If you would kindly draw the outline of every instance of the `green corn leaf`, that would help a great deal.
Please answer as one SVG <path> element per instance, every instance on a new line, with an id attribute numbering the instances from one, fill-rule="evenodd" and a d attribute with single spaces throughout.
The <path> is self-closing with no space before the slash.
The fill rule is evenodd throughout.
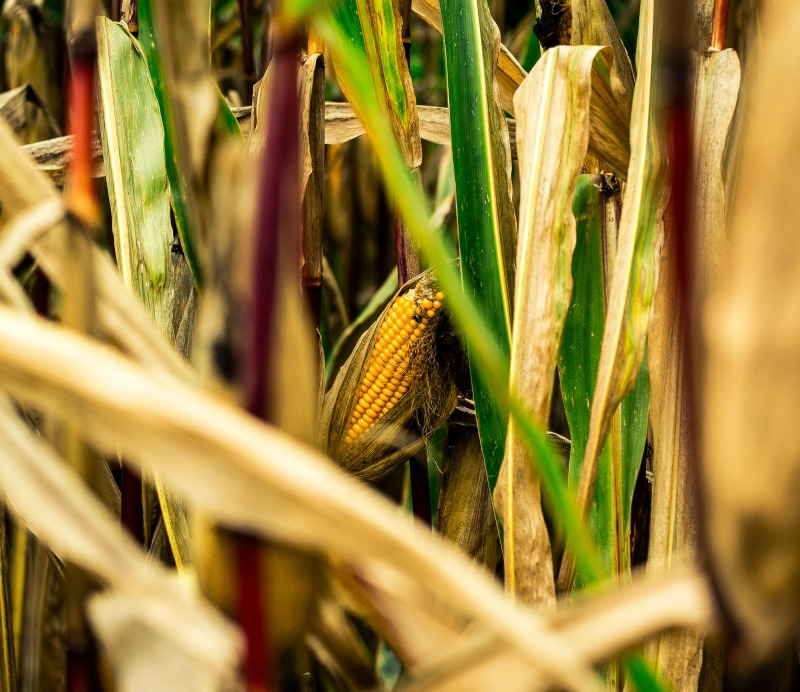
<path id="1" fill-rule="evenodd" d="M 349 41 L 353 49 L 362 55 L 366 56 L 367 51 L 359 14 L 358 0 L 337 0 L 331 3 L 332 8 L 331 17 L 335 22 L 341 32 Z M 350 82 L 346 78 L 343 82 L 339 80 L 345 90 Z"/>
<path id="2" fill-rule="evenodd" d="M 662 218 L 666 202 L 666 175 L 665 158 L 655 118 L 654 97 L 654 37 L 655 15 L 653 0 L 645 0 L 641 8 L 637 63 L 638 75 L 634 91 L 631 127 L 631 155 L 611 281 L 606 322 L 591 410 L 590 425 L 578 491 L 578 501 L 583 515 L 588 516 L 594 495 L 599 457 L 611 427 L 614 413 L 625 396 L 633 387 L 644 357 L 647 333 L 651 315 L 656 284 L 656 262 L 660 249 Z M 575 573 L 575 563 L 568 551 L 563 560 L 558 584 L 566 591 L 572 586 Z"/>
<path id="3" fill-rule="evenodd" d="M 172 235 L 164 145 L 164 134 L 158 102 L 151 82 L 144 55 L 124 24 L 102 19 L 98 22 L 98 79 L 102 116 L 100 120 L 106 175 L 110 200 L 117 262 L 124 281 L 145 304 L 162 331 L 169 335 L 172 321 L 171 288 L 173 278 L 171 259 Z"/>
<path id="4" fill-rule="evenodd" d="M 100 125 L 105 169 L 112 214 L 112 223 L 117 263 L 124 282 L 142 301 L 160 329 L 169 338 L 173 338 L 173 314 L 176 280 L 171 253 L 173 240 L 171 227 L 163 128 L 159 106 L 142 49 L 124 24 L 101 18 L 98 22 L 98 80 L 101 112 Z M 187 528 L 180 504 L 156 483 L 165 523 L 177 564 L 183 566 L 189 563 Z"/>
<path id="5" fill-rule="evenodd" d="M 393 131 L 409 167 L 416 168 L 421 164 L 422 152 L 419 131 L 419 123 L 413 86 L 402 40 L 402 20 L 396 0 L 355 0 L 361 27 L 361 32 L 376 91 L 385 98 Z M 348 5 L 354 0 L 343 0 Z M 348 18 L 353 10 L 347 10 Z"/>
<path id="6" fill-rule="evenodd" d="M 196 230 L 192 228 L 191 217 L 186 196 L 186 185 L 179 170 L 177 154 L 177 141 L 172 107 L 167 88 L 164 69 L 157 50 L 153 33 L 153 22 L 151 4 L 152 0 L 140 0 L 138 7 L 139 35 L 140 45 L 146 59 L 155 94 L 158 101 L 163 128 L 165 134 L 164 145 L 169 186 L 176 225 L 183 250 L 197 287 L 203 288 L 203 271 L 194 234 Z"/>
<path id="7" fill-rule="evenodd" d="M 559 361 L 560 380 L 565 410 L 571 434 L 570 480 L 573 485 L 578 483 L 589 428 L 590 404 L 596 379 L 605 320 L 606 294 L 603 244 L 606 237 L 606 224 L 613 224 L 616 201 L 601 192 L 599 177 L 581 175 L 576 190 L 573 205 L 577 226 L 577 243 L 573 257 L 572 270 L 574 285 L 572 302 L 565 326 Z M 607 568 L 614 573 L 626 572 L 630 567 L 629 542 L 630 516 L 633 491 L 646 437 L 649 386 L 643 363 L 631 394 L 626 397 L 612 422 L 610 437 L 600 454 L 595 500 L 589 518 L 589 525 Z M 580 573 L 576 586 L 583 587 L 587 579 Z"/>
<path id="8" fill-rule="evenodd" d="M 461 270 L 465 288 L 478 306 L 493 337 L 507 361 L 510 354 L 510 288 L 513 284 L 516 235 L 516 223 L 510 192 L 510 158 L 507 129 L 497 93 L 494 75 L 499 47 L 499 33 L 491 17 L 485 0 L 444 0 L 441 4 L 456 195 Z M 470 358 L 470 366 L 478 425 L 490 487 L 494 489 L 504 453 L 507 419 L 490 400 L 488 384 Z"/>

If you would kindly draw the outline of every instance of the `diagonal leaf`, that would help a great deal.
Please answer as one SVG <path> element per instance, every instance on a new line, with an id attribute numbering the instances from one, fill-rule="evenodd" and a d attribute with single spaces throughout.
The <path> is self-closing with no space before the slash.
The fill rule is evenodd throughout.
<path id="1" fill-rule="evenodd" d="M 592 669 L 549 631 L 541 616 L 513 608 L 492 579 L 441 539 L 397 521 L 395 505 L 335 469 L 329 460 L 314 449 L 195 388 L 150 372 L 89 339 L 39 318 L 21 316 L 0 306 L 0 382 L 5 390 L 45 411 L 83 421 L 82 432 L 100 449 L 122 448 L 123 459 L 158 472 L 199 510 L 208 512 L 223 524 L 326 553 L 347 564 L 383 566 L 385 573 L 411 580 L 447 611 L 490 628 L 533 665 L 561 685 L 579 689 L 594 689 Z M 43 503 L 32 504 L 38 511 L 47 511 Z"/>
<path id="2" fill-rule="evenodd" d="M 511 386 L 530 407 L 536 424 L 544 429 L 549 417 L 555 367 L 572 290 L 571 264 L 575 238 L 575 222 L 572 212 L 572 195 L 588 148 L 593 64 L 604 61 L 600 47 L 558 47 L 545 52 L 515 95 L 515 105 L 518 116 L 518 148 L 520 164 L 520 226 L 517 285 L 511 360 Z M 495 501 L 504 525 L 506 584 L 510 592 L 529 602 L 551 604 L 555 602 L 554 578 L 548 533 L 541 510 L 539 479 L 532 475 L 530 462 L 516 426 L 512 420 Z"/>
<path id="3" fill-rule="evenodd" d="M 646 0 L 641 7 L 637 61 L 638 76 L 634 92 L 631 131 L 631 154 L 611 285 L 597 380 L 593 396 L 589 431 L 578 493 L 578 501 L 583 516 L 589 515 L 597 474 L 597 463 L 618 405 L 634 385 L 644 354 L 656 283 L 656 264 L 661 236 L 661 220 L 666 200 L 665 158 L 659 138 L 654 105 L 654 33 L 655 19 L 654 0 Z M 568 550 L 559 573 L 559 586 L 566 591 L 571 587 L 575 574 L 575 561 Z"/>
<path id="4" fill-rule="evenodd" d="M 456 186 L 456 205 L 459 230 L 459 251 L 464 285 L 485 316 L 488 328 L 504 354 L 510 353 L 510 289 L 512 285 L 516 225 L 510 191 L 510 156 L 506 123 L 495 94 L 494 70 L 499 42 L 499 33 L 491 17 L 486 0 L 444 0 L 442 16 L 454 169 Z M 470 368 L 479 429 L 490 488 L 494 488 L 502 461 L 507 419 L 489 400 L 487 384 L 471 361 Z"/>
<path id="5" fill-rule="evenodd" d="M 577 225 L 577 241 L 572 268 L 574 289 L 559 358 L 559 373 L 564 405 L 572 441 L 570 456 L 570 481 L 574 486 L 578 483 L 589 428 L 590 404 L 597 375 L 606 310 L 605 262 L 608 258 L 607 239 L 616 237 L 616 207 L 619 200 L 602 192 L 601 180 L 594 176 L 582 176 L 579 180 L 573 204 Z M 607 568 L 615 575 L 629 570 L 629 532 L 632 495 L 642 456 L 647 428 L 648 385 L 644 365 L 632 391 L 624 400 L 612 422 L 610 437 L 604 446 L 598 464 L 598 477 L 594 501 L 589 518 L 589 525 Z M 578 586 L 583 586 L 585 581 L 580 574 Z"/>

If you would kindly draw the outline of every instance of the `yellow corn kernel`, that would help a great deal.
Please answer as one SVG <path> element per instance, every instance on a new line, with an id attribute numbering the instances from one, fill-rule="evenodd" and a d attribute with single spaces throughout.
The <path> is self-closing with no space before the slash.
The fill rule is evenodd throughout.
<path id="1" fill-rule="evenodd" d="M 345 438 L 345 444 L 352 444 L 374 425 L 399 402 L 412 386 L 415 374 L 410 366 L 413 361 L 415 345 L 432 319 L 443 304 L 444 294 L 440 292 L 422 294 L 419 285 L 395 299 L 378 330 L 359 389 L 359 399 L 352 412 Z"/>

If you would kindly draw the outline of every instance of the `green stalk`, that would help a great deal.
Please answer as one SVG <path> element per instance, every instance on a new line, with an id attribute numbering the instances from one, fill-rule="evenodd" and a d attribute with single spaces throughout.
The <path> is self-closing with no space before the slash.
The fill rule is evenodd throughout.
<path id="1" fill-rule="evenodd" d="M 470 296 L 484 316 L 484 323 L 493 337 L 505 362 L 509 362 L 511 349 L 511 296 L 515 247 L 516 221 L 506 185 L 507 151 L 503 147 L 495 120 L 503 118 L 502 111 L 490 96 L 494 83 L 494 62 L 499 45 L 499 37 L 484 0 L 442 0 L 441 4 L 452 146 L 456 189 L 459 252 L 464 293 Z M 470 356 L 470 368 L 478 427 L 490 488 L 494 489 L 504 456 L 508 416 L 491 402 L 490 385 Z"/>

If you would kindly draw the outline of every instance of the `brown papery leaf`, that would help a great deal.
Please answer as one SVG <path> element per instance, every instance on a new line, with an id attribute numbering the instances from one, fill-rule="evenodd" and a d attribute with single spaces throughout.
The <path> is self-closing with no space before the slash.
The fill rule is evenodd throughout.
<path id="1" fill-rule="evenodd" d="M 678 274 L 675 239 L 668 234 L 662 252 L 659 285 L 655 297 L 653 318 L 648 338 L 648 368 L 651 385 L 651 421 L 654 441 L 653 470 L 654 477 L 647 574 L 667 573 L 679 564 L 697 560 L 697 516 L 693 466 L 698 461 L 691 456 L 691 414 L 685 380 L 684 333 L 679 319 Z M 718 284 L 727 252 L 725 236 L 725 204 L 722 172 L 723 154 L 728 130 L 737 100 L 739 80 L 739 63 L 735 53 L 729 50 L 693 56 L 694 76 L 693 141 L 695 145 L 694 174 L 697 206 L 695 217 L 696 257 L 701 258 L 698 289 L 701 295 Z M 680 631 L 666 634 L 647 645 L 646 650 L 651 660 L 658 662 L 658 673 L 676 689 L 697 689 L 703 657 L 703 638 L 694 632 Z"/>
<path id="2" fill-rule="evenodd" d="M 800 339 L 800 249 L 795 236 L 800 223 L 800 177 L 796 163 L 800 144 L 800 94 L 793 88 L 800 65 L 800 6 L 786 1 L 771 7 L 764 29 L 762 53 L 755 69 L 750 127 L 743 148 L 737 196 L 733 203 L 730 232 L 731 247 L 730 278 L 707 305 L 704 335 L 709 349 L 701 410 L 705 424 L 703 442 L 703 493 L 710 566 L 722 601 L 739 632 L 740 647 L 754 660 L 763 660 L 778 647 L 795 639 L 800 628 L 800 560 L 800 506 L 796 500 L 800 487 L 800 429 L 797 424 Z"/>
<path id="3" fill-rule="evenodd" d="M 551 626 L 569 640 L 574 649 L 598 664 L 657 633 L 675 628 L 688 628 L 701 632 L 707 631 L 713 624 L 713 602 L 705 576 L 696 569 L 685 569 L 657 578 L 639 579 L 612 592 L 583 599 L 579 602 L 565 607 L 549 619 Z M 508 650 L 496 636 L 481 630 L 470 632 L 449 647 L 438 652 L 423 666 L 412 667 L 407 674 L 409 682 L 402 690 L 450 691 L 494 689 L 498 680 L 502 680 L 504 692 L 542 689 L 547 686 L 541 675 L 527 668 L 516 653 Z"/>
<path id="4" fill-rule="evenodd" d="M 521 175 L 521 195 L 517 285 L 512 337 L 511 386 L 530 408 L 537 424 L 544 429 L 548 420 L 556 362 L 572 290 L 571 263 L 575 242 L 575 222 L 572 212 L 572 195 L 588 148 L 592 73 L 595 60 L 602 61 L 600 47 L 558 47 L 545 52 L 515 96 L 518 120 Z M 542 513 L 539 483 L 532 470 L 530 459 L 512 421 L 494 500 L 504 526 L 506 585 L 511 594 L 527 602 L 548 605 L 555 604 L 554 574 L 548 534 Z"/>

